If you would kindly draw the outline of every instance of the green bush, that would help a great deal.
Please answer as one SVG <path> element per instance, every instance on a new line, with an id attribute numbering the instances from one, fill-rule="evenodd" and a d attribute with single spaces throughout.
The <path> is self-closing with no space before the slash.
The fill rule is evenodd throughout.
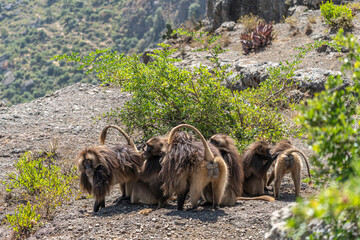
<path id="1" fill-rule="evenodd" d="M 288 82 L 305 52 L 311 50 L 311 48 L 304 49 L 294 61 L 283 64 L 280 68 L 271 70 L 269 79 L 261 83 L 258 88 L 238 91 L 231 88 L 234 81 L 240 80 L 240 76 L 234 76 L 227 65 L 220 62 L 218 55 L 223 52 L 217 42 L 220 37 L 202 33 L 190 33 L 180 30 L 176 32 L 181 35 L 190 35 L 204 46 L 198 51 L 207 51 L 210 56 L 211 68 L 201 65 L 192 69 L 180 68 L 176 67 L 175 63 L 181 60 L 170 57 L 176 50 L 165 44 L 160 44 L 161 49 L 154 50 L 151 56 L 153 60 L 147 64 L 141 63 L 139 55 L 127 56 L 106 50 L 98 50 L 82 58 L 77 54 L 57 56 L 54 59 L 81 62 L 80 68 L 91 66 L 89 71 L 96 71 L 99 78 L 103 83 L 111 83 L 121 86 L 122 90 L 132 93 L 132 99 L 125 104 L 121 109 L 115 109 L 103 115 L 118 120 L 127 126 L 130 131 L 141 130 L 145 139 L 166 133 L 173 127 L 184 122 L 194 125 L 207 137 L 219 132 L 228 134 L 237 139 L 240 150 L 256 139 L 276 141 L 292 132 L 284 124 L 284 118 L 278 111 L 287 100 L 286 95 L 290 87 Z"/>
<path id="2" fill-rule="evenodd" d="M 51 218 L 53 215 L 57 207 L 65 203 L 69 202 L 71 197 L 76 195 L 76 192 L 70 186 L 77 178 L 76 169 L 73 167 L 68 170 L 64 173 L 59 162 L 58 164 L 55 159 L 55 153 L 41 153 L 41 155 L 37 156 L 28 152 L 21 156 L 17 163 L 15 165 L 16 172 L 8 174 L 8 180 L 3 182 L 6 186 L 7 192 L 17 195 L 17 199 L 20 200 L 30 201 L 35 207 L 42 218 Z"/>
<path id="3" fill-rule="evenodd" d="M 350 51 L 343 60 L 343 76 L 351 76 L 352 84 L 343 81 L 342 76 L 330 77 L 326 84 L 326 90 L 318 94 L 311 100 L 307 101 L 308 107 L 302 107 L 299 122 L 304 125 L 305 131 L 317 155 L 313 162 L 319 169 L 314 173 L 323 181 L 330 182 L 330 187 L 326 187 L 319 195 L 306 201 L 301 201 L 294 209 L 294 215 L 288 221 L 288 228 L 291 238 L 299 239 L 321 239 L 360 239 L 360 227 L 359 223 L 360 213 L 360 139 L 359 130 L 360 122 L 358 117 L 360 113 L 359 101 L 360 87 L 360 45 L 353 35 L 344 36 L 341 29 L 335 39 L 338 45 Z M 324 231 L 317 232 L 308 228 L 308 224 L 315 221 L 323 226 Z"/>
<path id="4" fill-rule="evenodd" d="M 26 205 L 21 204 L 15 211 L 16 212 L 12 215 L 7 215 L 5 220 L 13 229 L 17 234 L 15 238 L 20 239 L 24 237 L 29 237 L 29 236 L 39 223 L 39 221 L 41 217 L 40 215 L 36 213 L 36 206 L 32 206 L 28 201 Z"/>
<path id="5" fill-rule="evenodd" d="M 359 102 L 358 97 L 360 86 L 359 78 L 360 74 L 359 68 L 360 64 L 360 57 L 358 53 L 360 50 L 360 46 L 353 37 L 346 38 L 340 34 L 334 39 L 342 46 L 350 49 L 350 52 L 344 60 L 343 69 L 352 72 L 351 76 L 355 84 L 351 85 L 343 80 L 342 76 L 331 76 L 326 83 L 326 90 L 315 95 L 314 99 L 308 100 L 307 105 L 301 108 L 302 113 L 299 118 L 299 122 L 304 126 L 304 130 L 317 156 L 313 158 L 314 165 L 318 167 L 317 176 L 321 179 L 327 179 L 344 181 L 354 174 L 354 170 L 352 164 L 354 157 L 358 155 L 360 150 L 360 146 L 358 130 L 358 122 L 354 116 L 359 113 L 359 108 L 357 105 Z M 343 75 L 348 74 L 344 71 Z M 327 161 L 323 161 L 326 157 Z"/>
<path id="6" fill-rule="evenodd" d="M 321 14 L 324 18 L 327 24 L 328 23 L 329 24 L 331 28 L 350 28 L 352 25 L 353 16 L 352 11 L 349 5 L 334 5 L 331 1 L 327 1 L 327 2 L 320 5 Z"/>

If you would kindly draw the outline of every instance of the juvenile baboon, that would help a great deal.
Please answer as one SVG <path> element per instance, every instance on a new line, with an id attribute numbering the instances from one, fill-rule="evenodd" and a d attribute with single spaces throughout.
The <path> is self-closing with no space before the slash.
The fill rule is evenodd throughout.
<path id="1" fill-rule="evenodd" d="M 267 180 L 267 172 L 273 162 L 277 157 L 270 154 L 270 144 L 264 141 L 258 141 L 253 143 L 248 147 L 245 150 L 242 157 L 243 161 L 244 171 L 245 175 L 244 188 L 244 192 L 252 196 L 260 195 L 264 195 L 264 190 L 266 186 Z"/>
<path id="2" fill-rule="evenodd" d="M 212 198 L 213 208 L 217 208 L 221 201 L 227 184 L 228 172 L 226 164 L 217 148 L 208 144 L 200 132 L 194 126 L 183 124 L 172 129 L 169 136 L 168 145 L 168 150 L 162 162 L 162 168 L 160 175 L 164 182 L 163 187 L 165 196 L 177 195 L 177 200 L 178 210 L 182 210 L 187 195 L 189 192 L 192 208 L 196 208 L 200 197 L 205 187 L 211 183 Z M 183 132 L 175 132 L 179 129 L 185 127 L 189 128 L 199 135 L 201 142 L 196 142 L 188 135 Z"/>
<path id="3" fill-rule="evenodd" d="M 105 146 L 94 146 L 84 149 L 79 153 L 78 160 L 78 167 L 81 173 L 80 181 L 80 185 L 91 194 L 95 196 L 94 212 L 97 212 L 101 208 L 105 208 L 105 197 L 110 191 L 111 186 L 119 183 L 125 185 L 125 192 L 128 198 L 132 191 L 132 187 L 139 177 L 140 168 L 143 161 L 143 156 L 137 150 L 135 146 L 128 136 L 121 129 L 121 131 L 128 141 L 128 144 L 123 146 L 117 146 L 112 148 Z M 118 126 L 107 126 L 102 132 L 100 136 L 100 142 L 104 143 L 106 136 L 106 132 L 109 127 L 120 129 Z"/>
<path id="4" fill-rule="evenodd" d="M 164 196 L 163 191 L 161 188 L 162 183 L 159 177 L 159 173 L 161 169 L 160 161 L 161 161 L 166 152 L 167 145 L 167 138 L 157 137 L 153 137 L 146 142 L 146 149 L 144 153 L 145 157 L 145 161 L 141 169 L 139 180 L 134 184 L 133 191 L 130 202 L 134 204 L 140 202 L 147 204 L 158 204 L 158 208 L 163 207 L 168 199 L 168 198 Z"/>
<path id="5" fill-rule="evenodd" d="M 223 197 L 221 201 L 221 205 L 230 206 L 234 205 L 236 202 L 236 200 L 259 200 L 271 201 L 275 200 L 271 197 L 266 195 L 257 197 L 242 197 L 243 193 L 244 173 L 243 167 L 243 163 L 240 155 L 235 145 L 234 140 L 230 136 L 223 134 L 216 134 L 210 138 L 209 142 L 213 145 L 217 147 L 221 154 L 227 165 L 229 174 L 228 183 Z M 204 192 L 203 197 L 208 202 L 211 198 L 211 190 L 210 186 L 207 186 Z"/>
<path id="6" fill-rule="evenodd" d="M 274 147 L 273 153 L 277 153 L 279 154 L 276 160 L 274 168 L 267 183 L 268 186 L 273 180 L 275 177 L 274 190 L 274 197 L 279 199 L 280 194 L 280 190 L 281 182 L 286 173 L 290 173 L 294 183 L 296 197 L 300 197 L 301 181 L 301 176 L 302 162 L 300 158 L 299 153 L 304 159 L 307 167 L 309 178 L 311 179 L 308 162 L 307 158 L 303 152 L 295 148 L 289 140 L 282 140 L 276 144 L 275 149 Z"/>

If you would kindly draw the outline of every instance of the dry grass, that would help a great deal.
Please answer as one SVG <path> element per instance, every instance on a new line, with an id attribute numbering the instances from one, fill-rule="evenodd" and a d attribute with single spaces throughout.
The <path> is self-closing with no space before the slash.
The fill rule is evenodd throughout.
<path id="1" fill-rule="evenodd" d="M 349 6 L 353 13 L 358 12 L 360 11 L 360 3 L 350 3 Z"/>
<path id="2" fill-rule="evenodd" d="M 317 17 L 315 16 L 308 16 L 307 20 L 308 18 L 308 22 L 310 22 L 312 24 L 316 24 L 317 22 Z"/>
<path id="3" fill-rule="evenodd" d="M 298 19 L 296 17 L 290 16 L 292 17 L 290 17 L 285 18 L 284 16 L 284 22 L 288 24 L 290 26 L 290 30 L 293 30 L 297 28 L 297 23 Z"/>
<path id="4" fill-rule="evenodd" d="M 227 35 L 220 38 L 220 43 L 222 48 L 225 48 L 229 46 L 231 42 L 230 37 Z"/>
<path id="5" fill-rule="evenodd" d="M 245 32 L 250 32 L 254 31 L 260 22 L 264 22 L 265 20 L 262 19 L 257 16 L 250 13 L 249 15 L 245 15 L 239 18 L 238 23 L 240 23 L 244 26 L 245 30 Z"/>

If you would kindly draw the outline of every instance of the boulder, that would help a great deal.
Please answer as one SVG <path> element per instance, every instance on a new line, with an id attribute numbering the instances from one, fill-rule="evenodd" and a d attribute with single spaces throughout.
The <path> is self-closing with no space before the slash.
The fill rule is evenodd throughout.
<path id="1" fill-rule="evenodd" d="M 237 21 L 241 16 L 246 15 L 251 13 L 259 16 L 267 21 L 271 21 L 280 22 L 284 17 L 290 16 L 289 8 L 298 5 L 303 5 L 313 9 L 318 9 L 320 4 L 324 0 L 259 0 L 255 1 L 251 0 L 207 0 L 206 16 L 208 25 L 208 29 L 214 30 L 221 26 L 221 24 L 227 21 Z M 333 0 L 333 3 L 338 4 L 344 1 L 340 0 Z"/>

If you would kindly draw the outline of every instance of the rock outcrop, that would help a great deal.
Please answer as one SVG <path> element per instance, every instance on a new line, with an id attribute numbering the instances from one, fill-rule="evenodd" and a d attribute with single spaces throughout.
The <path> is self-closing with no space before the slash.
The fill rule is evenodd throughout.
<path id="1" fill-rule="evenodd" d="M 207 19 L 210 29 L 214 30 L 219 27 L 220 27 L 223 22 L 230 21 L 236 21 L 242 16 L 251 13 L 259 16 L 267 21 L 273 21 L 278 22 L 290 14 L 290 8 L 296 5 L 304 5 L 310 8 L 315 9 L 319 8 L 322 0 L 255 0 L 207 0 L 207 6 L 206 15 Z M 337 4 L 341 2 L 341 0 L 334 0 L 333 3 Z"/>

